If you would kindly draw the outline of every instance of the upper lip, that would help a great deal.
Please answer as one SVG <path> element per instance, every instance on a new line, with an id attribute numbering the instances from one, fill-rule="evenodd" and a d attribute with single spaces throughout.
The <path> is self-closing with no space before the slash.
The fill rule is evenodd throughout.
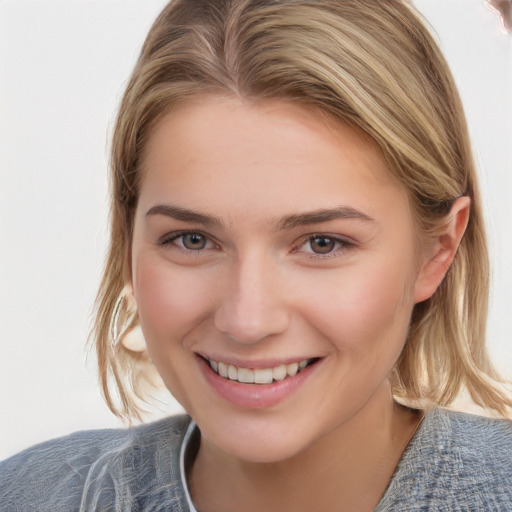
<path id="1" fill-rule="evenodd" d="M 296 356 L 281 358 L 271 358 L 254 360 L 240 359 L 232 356 L 208 355 L 204 353 L 196 353 L 201 357 L 210 361 L 221 362 L 238 367 L 254 369 L 261 369 L 277 367 L 281 365 L 285 365 L 305 360 L 320 359 L 318 356 Z"/>

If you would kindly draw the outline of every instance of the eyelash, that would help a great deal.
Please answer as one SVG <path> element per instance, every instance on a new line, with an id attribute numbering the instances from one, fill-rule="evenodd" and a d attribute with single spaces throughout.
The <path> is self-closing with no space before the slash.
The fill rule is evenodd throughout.
<path id="1" fill-rule="evenodd" d="M 202 251 L 208 250 L 208 248 L 198 249 L 189 249 L 184 246 L 183 242 L 180 244 L 176 243 L 176 241 L 183 237 L 188 236 L 195 235 L 204 238 L 206 244 L 213 244 L 215 249 L 219 246 L 216 243 L 212 241 L 210 237 L 206 235 L 199 231 L 182 231 L 180 232 L 172 233 L 164 236 L 159 240 L 158 244 L 162 246 L 168 246 L 172 244 L 176 245 L 179 249 L 183 250 L 185 254 L 195 256 L 204 252 Z"/>
<path id="2" fill-rule="evenodd" d="M 354 246 L 354 243 L 344 238 L 322 233 L 317 233 L 306 236 L 292 253 L 297 253 L 301 247 L 308 243 L 312 243 L 316 239 L 330 240 L 335 244 L 335 248 L 327 253 L 323 253 L 303 251 L 309 258 L 316 259 L 325 259 L 334 258 L 338 256 Z"/>
<path id="3" fill-rule="evenodd" d="M 301 242 L 290 252 L 295 253 L 303 252 L 308 258 L 315 259 L 327 259 L 339 256 L 340 252 L 344 252 L 354 246 L 354 243 L 346 239 L 322 233 L 316 233 L 302 238 Z M 167 246 L 174 244 L 187 255 L 192 255 L 197 256 L 202 254 L 203 252 L 212 249 L 207 247 L 200 249 L 189 249 L 184 246 L 183 241 L 180 245 L 176 241 L 186 236 L 191 236 L 195 235 L 203 238 L 206 244 L 212 244 L 214 249 L 220 247 L 210 237 L 199 231 L 182 231 L 166 235 L 157 243 L 162 246 Z M 300 251 L 301 247 L 308 243 L 312 243 L 316 239 L 322 239 L 331 241 L 335 244 L 335 248 L 329 252 L 323 253 L 304 251 Z"/>

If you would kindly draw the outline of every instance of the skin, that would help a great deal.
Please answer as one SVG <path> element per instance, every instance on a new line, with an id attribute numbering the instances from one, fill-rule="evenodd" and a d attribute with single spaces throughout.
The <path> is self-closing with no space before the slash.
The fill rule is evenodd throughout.
<path id="1" fill-rule="evenodd" d="M 329 123 L 318 114 L 284 101 L 250 104 L 234 98 L 203 97 L 175 109 L 156 125 L 145 150 L 141 191 L 135 217 L 132 250 L 132 287 L 149 354 L 170 391 L 201 428 L 201 445 L 189 478 L 195 506 L 203 512 L 253 511 L 374 510 L 420 418 L 420 413 L 400 407 L 393 400 L 388 378 L 403 347 L 414 305 L 432 295 L 448 270 L 467 222 L 470 200 L 462 197 L 455 202 L 443 232 L 419 246 L 406 192 L 391 175 L 376 144 L 351 127 Z M 206 380 L 203 357 L 249 367 L 273 366 L 278 362 L 318 358 L 301 384 L 278 403 L 269 407 L 243 407 L 226 400 Z M 312 217 L 309 213 L 344 208 L 339 218 Z M 184 238 L 183 233 L 195 233 L 195 238 Z"/>

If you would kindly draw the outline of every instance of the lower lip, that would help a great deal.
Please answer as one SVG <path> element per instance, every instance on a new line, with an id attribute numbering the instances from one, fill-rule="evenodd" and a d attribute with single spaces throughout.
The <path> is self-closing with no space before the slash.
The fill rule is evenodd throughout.
<path id="1" fill-rule="evenodd" d="M 296 391 L 309 377 L 315 370 L 320 363 L 319 361 L 303 369 L 293 377 L 288 377 L 281 381 L 274 382 L 270 384 L 246 384 L 224 378 L 217 374 L 204 359 L 198 357 L 200 368 L 207 381 L 215 390 L 218 394 L 229 402 L 237 406 L 250 409 L 265 409 L 277 405 Z"/>

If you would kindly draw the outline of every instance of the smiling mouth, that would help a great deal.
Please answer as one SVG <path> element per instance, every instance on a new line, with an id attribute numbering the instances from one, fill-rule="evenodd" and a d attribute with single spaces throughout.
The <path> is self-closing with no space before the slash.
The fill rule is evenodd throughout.
<path id="1" fill-rule="evenodd" d="M 268 368 L 255 369 L 240 367 L 220 361 L 215 361 L 204 358 L 214 372 L 225 379 L 235 381 L 246 384 L 270 384 L 281 381 L 295 376 L 308 366 L 310 366 L 319 360 L 319 358 L 305 359 L 295 362 L 287 364 L 282 364 L 274 367 Z"/>

